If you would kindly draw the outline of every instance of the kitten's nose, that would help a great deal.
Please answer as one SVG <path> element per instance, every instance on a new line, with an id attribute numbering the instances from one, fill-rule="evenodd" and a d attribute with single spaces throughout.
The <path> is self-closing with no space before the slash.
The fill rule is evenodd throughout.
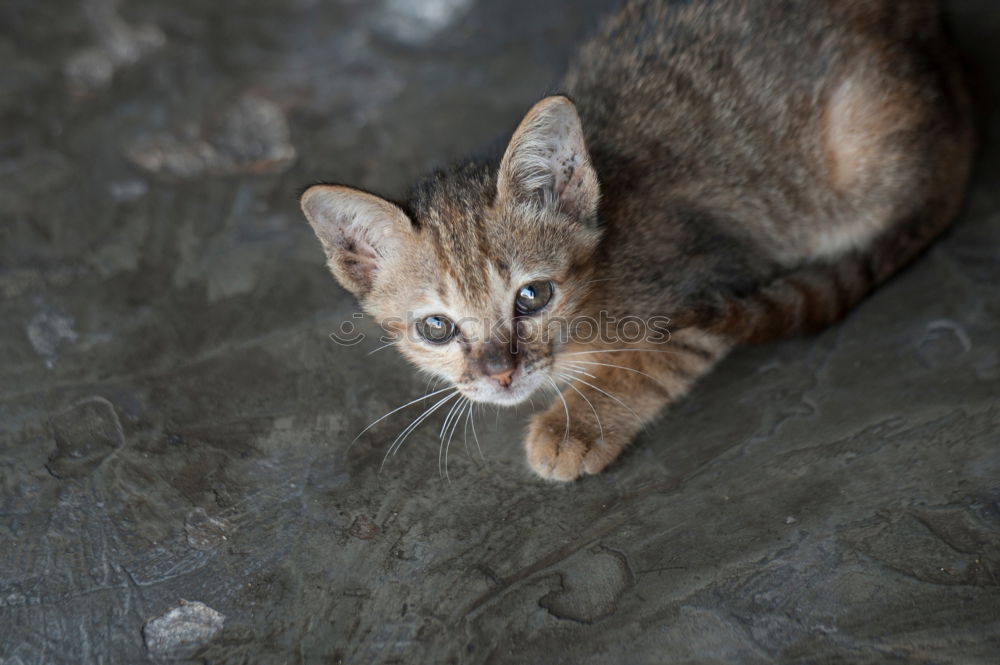
<path id="1" fill-rule="evenodd" d="M 483 350 L 479 360 L 480 369 L 483 374 L 496 381 L 502 387 L 507 387 L 511 384 L 513 375 L 516 369 L 516 362 L 509 348 L 499 343 L 490 342 Z"/>
<path id="2" fill-rule="evenodd" d="M 515 370 L 513 368 L 496 374 L 491 374 L 490 377 L 499 383 L 504 388 L 508 387 L 511 383 L 513 375 Z"/>

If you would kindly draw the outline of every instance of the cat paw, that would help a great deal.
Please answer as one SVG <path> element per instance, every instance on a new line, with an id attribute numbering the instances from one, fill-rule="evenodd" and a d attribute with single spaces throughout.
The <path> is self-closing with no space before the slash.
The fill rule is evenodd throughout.
<path id="1" fill-rule="evenodd" d="M 536 416 L 532 421 L 525 443 L 528 462 L 533 471 L 544 479 L 565 482 L 574 480 L 585 474 L 597 474 L 616 458 L 622 447 L 611 446 L 598 432 L 567 431 L 563 411 L 559 411 L 558 417 L 546 413 Z"/>

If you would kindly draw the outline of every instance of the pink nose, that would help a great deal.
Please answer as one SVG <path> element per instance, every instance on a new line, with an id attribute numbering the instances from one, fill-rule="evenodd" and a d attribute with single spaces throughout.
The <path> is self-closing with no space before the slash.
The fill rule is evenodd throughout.
<path id="1" fill-rule="evenodd" d="M 511 383 L 514 372 L 514 368 L 494 374 L 490 374 L 491 378 L 498 382 L 504 388 L 508 387 Z"/>

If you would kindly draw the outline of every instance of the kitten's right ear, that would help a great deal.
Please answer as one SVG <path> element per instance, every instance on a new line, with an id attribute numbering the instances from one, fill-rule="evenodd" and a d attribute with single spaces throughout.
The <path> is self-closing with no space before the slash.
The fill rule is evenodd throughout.
<path id="1" fill-rule="evenodd" d="M 302 210 L 320 241 L 328 259 L 327 265 L 339 282 L 358 297 L 364 296 L 371 290 L 378 272 L 386 267 L 400 252 L 413 227 L 409 217 L 397 206 L 376 196 L 348 187 L 328 185 L 315 185 L 306 190 L 300 201 Z"/>
<path id="2" fill-rule="evenodd" d="M 498 179 L 498 199 L 524 201 L 556 209 L 586 223 L 592 223 L 596 220 L 600 191 L 599 183 L 585 144 L 583 128 L 575 106 L 567 97 L 558 95 L 545 98 L 530 109 L 516 130 L 501 161 Z"/>

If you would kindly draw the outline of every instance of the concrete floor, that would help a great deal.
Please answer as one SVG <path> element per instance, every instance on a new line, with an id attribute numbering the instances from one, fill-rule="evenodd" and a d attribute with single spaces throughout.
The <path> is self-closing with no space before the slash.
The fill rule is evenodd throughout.
<path id="1" fill-rule="evenodd" d="M 0 663 L 129 663 L 188 658 L 214 663 L 915 663 L 996 664 L 1000 658 L 1000 117 L 1000 11 L 991 0 L 956 0 L 948 6 L 976 85 L 984 146 L 966 211 L 950 236 L 838 326 L 816 337 L 738 352 L 654 427 L 609 472 L 565 487 L 538 482 L 526 469 L 519 440 L 526 413 L 480 412 L 476 426 L 486 461 L 456 446 L 448 482 L 438 476 L 436 427 L 431 422 L 378 474 L 384 447 L 409 418 L 391 417 L 347 448 L 366 423 L 423 391 L 424 385 L 390 349 L 368 357 L 375 342 L 342 348 L 327 337 L 355 312 L 355 303 L 325 273 L 318 244 L 297 210 L 296 191 L 315 180 L 345 181 L 397 196 L 419 171 L 504 137 L 527 107 L 556 81 L 569 50 L 610 1 L 342 0 L 170 0 L 4 0 L 0 11 Z"/>

